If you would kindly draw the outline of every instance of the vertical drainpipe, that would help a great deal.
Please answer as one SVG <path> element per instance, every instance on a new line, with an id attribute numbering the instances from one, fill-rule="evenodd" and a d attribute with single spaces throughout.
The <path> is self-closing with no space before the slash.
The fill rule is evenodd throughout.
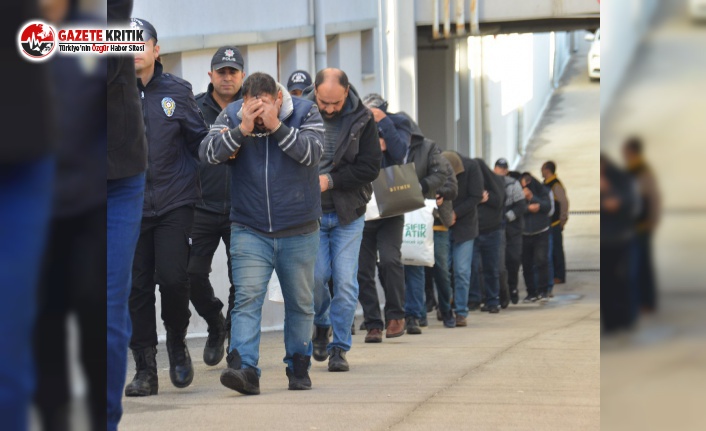
<path id="1" fill-rule="evenodd" d="M 314 25 L 315 47 L 315 66 L 317 72 L 327 67 L 327 42 L 325 30 L 325 25 L 323 9 L 323 4 L 324 0 L 314 0 Z"/>
<path id="2" fill-rule="evenodd" d="M 482 38 L 480 42 L 481 74 L 481 95 L 482 117 L 482 154 L 479 156 L 488 161 L 487 157 L 490 155 L 492 133 L 491 132 L 489 107 L 488 104 L 488 84 L 487 71 L 484 54 L 484 43 Z"/>
<path id="3" fill-rule="evenodd" d="M 432 37 L 435 40 L 439 38 L 439 26 L 440 22 L 439 15 L 439 1 L 437 0 L 433 0 L 433 11 L 432 9 L 433 14 Z"/>

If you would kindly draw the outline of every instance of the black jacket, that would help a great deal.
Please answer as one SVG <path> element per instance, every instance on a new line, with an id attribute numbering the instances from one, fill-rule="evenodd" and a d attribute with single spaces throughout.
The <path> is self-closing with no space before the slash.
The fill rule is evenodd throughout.
<path id="1" fill-rule="evenodd" d="M 36 1 L 25 1 L 23 2 L 4 2 L 2 8 L 2 15 L 5 25 L 0 33 L 4 40 L 3 73 L 3 81 L 5 82 L 0 110 L 5 113 L 2 118 L 3 141 L 0 145 L 0 172 L 5 170 L 4 164 L 13 164 L 36 160 L 47 155 L 53 150 L 56 121 L 54 106 L 54 101 L 47 62 L 30 62 L 19 52 L 14 42 L 17 30 L 30 20 L 36 20 L 40 15 Z"/>
<path id="2" fill-rule="evenodd" d="M 107 129 L 107 179 L 114 179 L 125 178 L 144 172 L 147 167 L 147 143 L 141 109 L 140 99 L 137 88 L 134 84 L 136 75 L 133 55 L 108 55 L 107 89 L 107 116 L 108 120 Z M 108 24 L 126 26 L 132 12 L 132 0 L 110 0 L 108 4 Z"/>
<path id="3" fill-rule="evenodd" d="M 231 205 L 230 194 L 230 170 L 226 164 L 213 165 L 202 161 L 199 165 L 199 178 L 201 187 L 202 197 L 195 207 L 208 211 L 224 215 L 229 214 Z M 209 129 L 215 122 L 222 110 L 219 105 L 212 96 L 214 88 L 210 83 L 206 92 L 201 93 L 195 97 L 197 105 L 201 111 Z M 234 101 L 242 99 L 242 89 L 237 93 Z"/>
<path id="4" fill-rule="evenodd" d="M 364 106 L 352 84 L 349 89 L 347 102 L 352 109 L 347 113 L 343 113 L 341 128 L 333 160 L 333 168 L 329 174 L 333 181 L 333 188 L 331 192 L 339 222 L 343 225 L 349 224 L 365 213 L 367 202 L 371 199 L 372 189 L 371 182 L 377 178 L 381 167 L 382 153 L 379 143 L 377 126 L 370 110 Z M 306 89 L 301 98 L 315 102 L 314 85 Z"/>
<path id="5" fill-rule="evenodd" d="M 488 166 L 482 158 L 476 158 L 480 168 L 483 178 L 484 190 L 488 191 L 489 197 L 487 201 L 478 205 L 479 231 L 481 234 L 495 231 L 501 227 L 503 216 L 505 200 L 505 188 L 504 179 L 493 172 Z"/>
<path id="6" fill-rule="evenodd" d="M 443 187 L 447 180 L 447 176 L 452 172 L 448 163 L 443 163 L 442 159 L 445 160 L 435 142 L 427 138 L 422 138 L 415 136 L 412 140 L 407 161 L 409 163 L 414 162 L 417 175 L 424 195 L 426 199 L 435 199 L 437 190 Z M 444 190 L 448 193 L 450 191 Z"/>
<path id="7" fill-rule="evenodd" d="M 454 243 L 459 244 L 474 239 L 478 236 L 478 216 L 477 207 L 482 198 L 484 187 L 483 179 L 478 162 L 472 159 L 461 156 L 464 172 L 457 174 L 458 190 L 458 196 L 453 202 L 453 210 L 456 214 L 456 223 L 451 227 Z"/>
<path id="8" fill-rule="evenodd" d="M 198 150 L 200 142 L 207 135 L 208 130 L 194 99 L 190 83 L 169 73 L 163 73 L 162 63 L 156 62 L 154 76 L 146 86 L 138 78 L 138 86 L 142 100 L 142 108 L 148 143 L 148 169 L 146 177 L 143 217 L 158 216 L 183 205 L 193 204 L 200 200 L 200 188 L 198 182 Z"/>
<path id="9" fill-rule="evenodd" d="M 523 234 L 527 235 L 536 234 L 548 230 L 550 222 L 550 219 L 548 215 L 551 209 L 551 203 L 548 190 L 543 184 L 534 179 L 528 185 L 533 195 L 532 199 L 527 202 L 528 206 L 534 203 L 539 203 L 540 207 L 539 212 L 533 213 L 528 210 L 523 217 L 524 219 Z"/>
<path id="10" fill-rule="evenodd" d="M 67 55 L 56 55 L 47 62 L 52 76 L 58 122 L 55 138 L 57 144 L 53 216 L 58 217 L 72 217 L 106 204 L 106 174 L 107 126 L 110 119 L 106 115 L 106 83 L 107 61 L 110 57 L 98 56 L 94 62 L 82 62 L 82 57 Z M 85 27 L 95 23 L 99 18 L 80 14 L 77 4 L 73 4 L 62 25 L 66 27 Z M 142 119 L 138 116 L 136 122 L 142 126 Z M 135 89 L 135 99 L 137 102 L 137 94 Z"/>

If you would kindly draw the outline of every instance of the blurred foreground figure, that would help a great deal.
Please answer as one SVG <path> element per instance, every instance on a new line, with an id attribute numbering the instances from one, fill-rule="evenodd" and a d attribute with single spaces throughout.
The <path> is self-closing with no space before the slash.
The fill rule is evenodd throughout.
<path id="1" fill-rule="evenodd" d="M 31 114 L 5 116 L 2 125 L 6 133 L 0 148 L 0 262 L 0 293 L 3 299 L 0 303 L 0 338 L 2 345 L 0 357 L 0 428 L 5 431 L 25 431 L 28 426 L 28 412 L 35 382 L 32 357 L 32 328 L 35 314 L 36 290 L 50 209 L 54 161 L 51 152 L 54 122 L 46 64 L 27 62 L 14 48 L 3 60 L 5 78 L 13 84 L 6 87 L 1 105 L 3 112 L 22 112 Z M 3 19 L 11 25 L 5 27 L 5 34 L 14 33 L 21 23 L 38 16 L 36 1 L 9 3 L 3 6 Z"/>
<path id="2" fill-rule="evenodd" d="M 634 285 L 638 295 L 638 300 L 637 304 L 642 312 L 654 312 L 657 308 L 657 296 L 652 255 L 652 239 L 660 218 L 661 200 L 655 175 L 644 159 L 642 141 L 638 138 L 629 138 L 623 146 L 623 155 L 628 173 L 634 178 L 639 189 L 640 210 L 636 223 L 634 281 Z"/>
<path id="3" fill-rule="evenodd" d="M 144 188 L 147 163 L 147 148 L 140 100 L 135 82 L 134 56 L 112 56 L 108 57 L 107 88 L 107 149 L 108 170 L 107 175 L 107 386 L 107 430 L 116 430 L 122 414 L 121 398 L 126 376 L 128 344 L 131 336 L 131 323 L 128 308 L 132 279 L 132 265 L 141 223 Z M 108 19 L 111 24 L 126 25 L 132 11 L 132 0 L 108 0 Z"/>
<path id="4" fill-rule="evenodd" d="M 106 186 L 104 182 L 106 153 L 105 80 L 107 63 L 104 57 L 55 56 L 48 63 L 55 96 L 57 119 L 57 163 L 53 186 L 53 206 L 47 248 L 43 264 L 38 297 L 38 313 L 34 334 L 36 370 L 37 375 L 35 400 L 44 431 L 71 429 L 69 414 L 71 405 L 67 321 L 69 315 L 74 312 L 79 323 L 80 361 L 87 380 L 87 400 L 89 404 L 91 429 L 105 429 L 106 419 L 106 365 L 105 350 L 94 348 L 106 339 L 105 323 L 106 237 L 105 231 L 106 211 Z M 102 25 L 98 18 L 81 15 L 77 3 L 67 0 L 54 0 L 41 2 L 42 17 L 54 25 Z"/>
<path id="5" fill-rule="evenodd" d="M 633 259 L 632 246 L 635 233 L 634 226 L 639 211 L 639 197 L 635 183 L 631 176 L 619 168 L 605 156 L 601 155 L 600 167 L 601 257 L 601 320 L 603 333 L 607 334 L 630 328 L 635 320 L 634 306 L 635 296 L 631 288 L 630 271 Z"/>

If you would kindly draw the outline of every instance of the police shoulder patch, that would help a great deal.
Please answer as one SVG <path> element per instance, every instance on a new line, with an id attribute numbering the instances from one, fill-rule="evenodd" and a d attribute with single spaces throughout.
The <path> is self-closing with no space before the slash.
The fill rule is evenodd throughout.
<path id="1" fill-rule="evenodd" d="M 174 113 L 176 105 L 173 99 L 169 97 L 164 97 L 161 102 L 162 107 L 165 113 L 168 117 L 171 117 Z"/>

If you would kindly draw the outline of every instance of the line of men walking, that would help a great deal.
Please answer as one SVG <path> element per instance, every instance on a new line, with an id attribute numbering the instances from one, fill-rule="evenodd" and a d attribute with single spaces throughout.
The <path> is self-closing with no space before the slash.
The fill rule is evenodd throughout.
<path id="1" fill-rule="evenodd" d="M 428 199 L 435 199 L 434 226 L 435 263 L 433 273 L 439 300 L 439 317 L 446 327 L 466 326 L 468 313 L 477 308 L 493 313 L 518 300 L 518 272 L 521 261 L 528 292 L 525 302 L 546 301 L 551 295 L 550 280 L 565 281 L 561 232 L 567 219 L 568 201 L 553 164 L 547 161 L 544 185 L 527 172 L 513 179 L 507 161 L 499 159 L 492 171 L 481 158 L 471 159 L 452 151 L 441 151 L 406 114 L 387 112 L 387 102 L 378 94 L 359 95 L 342 70 L 330 68 L 319 71 L 313 80 L 305 70 L 293 72 L 286 87 L 264 72 L 246 75 L 243 57 L 236 46 L 221 46 L 212 57 L 208 90 L 194 97 L 190 83 L 162 70 L 156 29 L 146 19 L 132 18 L 132 25 L 145 31 L 148 39 L 145 51 L 134 58 L 149 151 L 141 228 L 133 265 L 130 312 L 133 328 L 130 344 L 137 372 L 125 389 L 125 396 L 157 395 L 155 287 L 159 283 L 172 385 L 181 388 L 191 385 L 194 371 L 185 338 L 190 316 L 189 299 L 208 325 L 208 337 L 202 358 L 207 365 L 216 365 L 226 356 L 227 367 L 219 379 L 224 386 L 244 394 L 258 394 L 261 371 L 258 367 L 262 309 L 269 280 L 276 271 L 284 300 L 285 372 L 292 390 L 311 389 L 310 360 L 327 361 L 329 372 L 350 371 L 346 354 L 351 348 L 357 302 L 363 305 L 367 343 L 381 342 L 383 329 L 387 338 L 420 333 L 427 322 L 424 267 L 401 264 L 404 215 L 365 222 L 366 206 L 372 195 L 372 184 L 383 167 L 414 162 L 421 192 Z M 226 316 L 209 280 L 213 257 L 221 240 L 226 246 L 230 286 Z M 385 295 L 384 318 L 380 311 L 375 279 L 376 267 Z M 550 253 L 562 253 L 557 265 L 549 265 Z"/>

